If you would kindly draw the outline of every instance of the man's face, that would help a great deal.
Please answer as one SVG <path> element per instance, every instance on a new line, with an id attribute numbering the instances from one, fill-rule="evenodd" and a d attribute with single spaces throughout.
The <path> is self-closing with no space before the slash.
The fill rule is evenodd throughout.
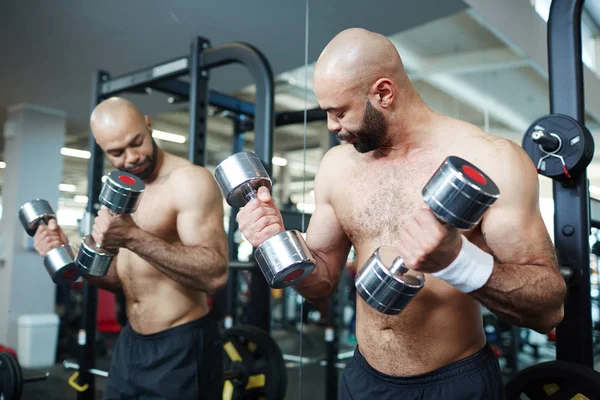
<path id="1" fill-rule="evenodd" d="M 362 153 L 366 153 L 382 147 L 385 143 L 387 131 L 387 122 L 382 112 L 377 110 L 368 99 L 365 106 L 361 123 L 354 129 L 355 124 L 351 120 L 346 124 L 340 119 L 339 124 L 341 128 L 337 135 L 338 139 L 352 144 L 356 150 Z M 347 124 L 347 130 L 343 127 Z"/>
<path id="2" fill-rule="evenodd" d="M 156 168 L 158 147 L 151 135 L 152 129 L 148 119 L 140 121 L 132 118 L 122 118 L 107 126 L 102 126 L 97 128 L 95 134 L 96 140 L 99 145 L 104 151 L 110 162 L 118 169 L 135 175 L 142 180 L 148 180 Z"/>

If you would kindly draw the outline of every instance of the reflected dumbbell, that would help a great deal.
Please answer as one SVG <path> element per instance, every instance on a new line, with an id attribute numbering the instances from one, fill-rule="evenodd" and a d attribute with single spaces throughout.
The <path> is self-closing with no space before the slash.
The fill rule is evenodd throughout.
<path id="1" fill-rule="evenodd" d="M 113 171 L 108 175 L 106 180 L 102 187 L 99 199 L 100 204 L 105 206 L 113 214 L 129 214 L 135 212 L 145 188 L 145 184 L 137 176 L 121 171 Z M 118 252 L 118 249 L 106 249 L 96 243 L 91 234 L 84 237 L 82 241 L 81 246 L 76 258 L 76 263 L 83 271 L 86 274 L 94 276 L 105 276 L 114 258 Z"/>
<path id="2" fill-rule="evenodd" d="M 499 189 L 491 179 L 471 163 L 458 157 L 450 156 L 445 160 L 422 190 L 422 197 L 438 220 L 462 230 L 469 230 L 477 226 L 485 213 L 500 196 Z M 367 261 L 355 281 L 357 291 L 364 301 L 376 310 L 384 314 L 395 315 L 401 312 L 425 285 L 425 279 L 422 273 L 408 269 L 397 249 L 391 246 L 380 246 Z"/>
<path id="3" fill-rule="evenodd" d="M 293 230 L 289 230 L 277 234 L 268 239 L 256 249 L 255 256 L 257 263 L 269 285 L 273 288 L 283 288 L 299 282 L 314 270 L 316 263 L 309 250 L 300 232 Z M 262 186 L 271 188 L 272 182 L 258 156 L 252 152 L 240 152 L 229 157 L 219 164 L 215 171 L 215 178 L 228 204 L 233 207 L 240 208 L 256 197 L 257 190 Z"/>
<path id="4" fill-rule="evenodd" d="M 70 245 L 62 245 L 49 251 L 45 257 L 43 263 L 49 275 L 54 283 L 60 285 L 77 280 L 81 276 L 74 261 L 74 253 Z M 56 218 L 54 211 L 48 202 L 42 199 L 35 199 L 24 204 L 18 211 L 18 217 L 23 227 L 29 236 L 33 237 L 40 225 L 47 225 L 49 221 Z"/>

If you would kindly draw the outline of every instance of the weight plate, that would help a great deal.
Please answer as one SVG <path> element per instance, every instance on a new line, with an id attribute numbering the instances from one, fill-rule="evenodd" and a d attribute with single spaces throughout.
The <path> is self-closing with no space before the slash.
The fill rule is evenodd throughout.
<path id="1" fill-rule="evenodd" d="M 13 369 L 13 373 L 15 377 L 15 399 L 21 399 L 22 395 L 23 385 L 23 377 L 22 370 L 18 361 L 16 357 L 9 353 L 6 353 L 10 362 L 12 363 Z"/>
<path id="2" fill-rule="evenodd" d="M 552 361 L 538 364 L 525 369 L 518 373 L 506 386 L 507 400 L 517 400 L 523 398 L 533 400 L 553 398 L 583 400 L 600 400 L 600 373 L 590 368 L 574 363 L 562 361 Z"/>
<path id="3" fill-rule="evenodd" d="M 19 386 L 17 380 L 18 377 L 11 359 L 11 354 L 4 352 L 0 352 L 0 394 L 4 396 L 4 400 L 17 400 L 21 397 L 16 397 L 19 393 Z"/>
<path id="4" fill-rule="evenodd" d="M 239 371 L 239 378 L 225 382 L 223 399 L 254 399 L 279 400 L 284 398 L 287 388 L 287 372 L 281 351 L 269 334 L 258 328 L 250 326 L 237 326 L 223 332 L 224 354 L 224 370 L 232 370 Z"/>
<path id="5" fill-rule="evenodd" d="M 592 135 L 589 130 L 580 124 L 574 118 L 561 114 L 550 114 L 535 121 L 528 129 L 523 137 L 522 146 L 542 175 L 553 178 L 565 178 L 565 168 L 570 176 L 577 176 L 589 165 L 593 157 L 595 147 Z M 559 157 L 551 156 L 541 159 L 548 154 L 542 150 L 539 144 L 533 140 L 532 136 L 535 131 L 543 131 L 545 135 L 559 136 L 561 143 L 561 147 L 555 154 L 563 157 L 564 165 Z"/>

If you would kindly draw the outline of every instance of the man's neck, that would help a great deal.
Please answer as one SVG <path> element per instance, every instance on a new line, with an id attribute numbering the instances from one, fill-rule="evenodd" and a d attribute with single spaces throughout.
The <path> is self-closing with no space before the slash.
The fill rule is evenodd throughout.
<path id="1" fill-rule="evenodd" d="M 404 106 L 396 110 L 393 117 L 390 121 L 389 130 L 389 140 L 387 144 L 376 151 L 382 156 L 386 156 L 392 153 L 398 153 L 398 155 L 405 155 L 416 149 L 424 147 L 429 138 L 428 134 L 432 130 L 428 128 L 434 113 L 420 98 L 413 99 L 409 102 L 410 106 Z"/>
<path id="2" fill-rule="evenodd" d="M 160 148 L 158 148 L 156 154 L 157 160 L 155 165 L 154 170 L 148 179 L 144 180 L 145 185 L 146 184 L 150 184 L 156 180 L 157 178 L 161 176 L 164 169 L 165 159 L 165 152 Z"/>

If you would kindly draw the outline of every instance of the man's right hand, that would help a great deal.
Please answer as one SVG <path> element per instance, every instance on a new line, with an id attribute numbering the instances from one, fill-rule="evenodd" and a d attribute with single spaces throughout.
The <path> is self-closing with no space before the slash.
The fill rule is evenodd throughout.
<path id="1" fill-rule="evenodd" d="M 55 219 L 51 219 L 48 223 L 48 225 L 40 225 L 38 228 L 34 237 L 34 249 L 43 257 L 45 257 L 49 251 L 60 246 L 70 244 L 67 237 L 57 223 Z"/>
<path id="2" fill-rule="evenodd" d="M 244 236 L 254 247 L 258 247 L 265 241 L 276 234 L 285 231 L 283 222 L 280 211 L 276 206 L 270 194 L 269 190 L 265 187 L 260 187 L 257 193 L 257 198 L 251 201 L 238 212 L 237 219 L 240 231 Z"/>

